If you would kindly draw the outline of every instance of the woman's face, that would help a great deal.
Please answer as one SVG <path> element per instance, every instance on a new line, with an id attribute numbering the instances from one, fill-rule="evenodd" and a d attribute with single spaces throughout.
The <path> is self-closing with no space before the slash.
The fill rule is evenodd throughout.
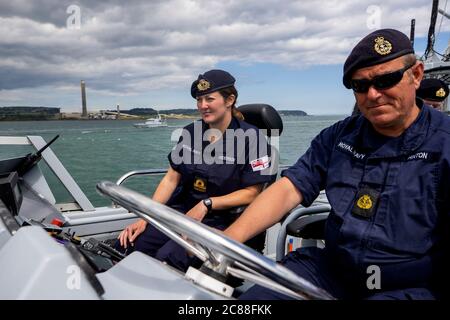
<path id="1" fill-rule="evenodd" d="M 197 97 L 197 107 L 202 117 L 203 121 L 208 124 L 216 124 L 216 125 L 229 120 L 229 116 L 231 116 L 231 108 L 233 104 L 234 100 L 234 95 L 230 96 L 225 100 L 221 94 L 217 91 Z"/>

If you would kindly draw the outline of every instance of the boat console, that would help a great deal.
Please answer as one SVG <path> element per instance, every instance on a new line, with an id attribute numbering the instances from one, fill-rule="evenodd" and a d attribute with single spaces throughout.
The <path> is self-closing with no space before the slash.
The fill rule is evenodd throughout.
<path id="1" fill-rule="evenodd" d="M 86 259 L 91 267 L 97 272 L 102 272 L 107 270 L 126 256 L 115 250 L 109 243 L 100 241 L 92 237 L 86 240 L 76 236 L 75 232 L 71 233 L 64 231 L 62 227 L 65 222 L 65 217 L 50 203 L 35 190 L 30 185 L 25 178 L 19 176 L 19 171 L 20 165 L 27 161 L 27 157 L 16 158 L 0 161 L 0 218 L 2 222 L 9 234 L 13 234 L 17 232 L 19 228 L 27 226 L 37 226 L 48 232 L 51 237 L 57 242 L 64 245 L 69 243 L 75 246 Z M 35 170 L 31 166 L 28 170 Z M 34 208 L 29 211 L 28 208 Z"/>
<path id="2" fill-rule="evenodd" d="M 35 159 L 30 162 L 30 155 L 23 157 L 0 160 L 0 271 L 0 299 L 222 299 L 222 296 L 195 285 L 180 272 L 140 252 L 133 253 L 126 257 L 112 247 L 117 235 L 112 230 L 121 230 L 136 216 L 121 208 L 97 208 L 89 211 L 61 212 L 55 204 L 49 187 Z M 26 170 L 19 170 L 24 163 L 28 163 Z"/>

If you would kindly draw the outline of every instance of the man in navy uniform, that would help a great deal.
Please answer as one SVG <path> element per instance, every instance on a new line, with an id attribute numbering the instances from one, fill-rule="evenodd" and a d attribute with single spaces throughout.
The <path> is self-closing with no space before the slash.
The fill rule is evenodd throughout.
<path id="1" fill-rule="evenodd" d="M 325 129 L 312 141 L 309 149 L 293 166 L 281 173 L 283 177 L 261 194 L 225 232 L 231 237 L 242 242 L 277 222 L 287 213 L 298 205 L 309 206 L 324 188 L 332 208 L 326 223 L 325 236 L 325 248 L 300 248 L 284 257 L 282 264 L 310 282 L 326 290 L 338 299 L 433 299 L 442 297 L 448 267 L 446 262 L 449 228 L 448 221 L 450 209 L 449 193 L 450 167 L 450 121 L 448 116 L 429 107 L 415 97 L 425 68 L 416 58 L 410 41 L 403 33 L 392 29 L 382 29 L 369 34 L 354 47 L 344 65 L 343 82 L 346 88 L 353 90 L 361 115 L 347 118 Z M 241 299 L 280 299 L 288 297 L 271 290 L 256 286 L 241 295 Z M 371 276 L 378 276 L 379 281 Z"/>
<path id="2" fill-rule="evenodd" d="M 449 89 L 447 84 L 443 81 L 439 79 L 427 78 L 428 79 L 423 79 L 417 92 L 417 97 L 423 99 L 425 103 L 440 111 L 443 111 L 443 105 L 445 100 L 449 94 Z"/>

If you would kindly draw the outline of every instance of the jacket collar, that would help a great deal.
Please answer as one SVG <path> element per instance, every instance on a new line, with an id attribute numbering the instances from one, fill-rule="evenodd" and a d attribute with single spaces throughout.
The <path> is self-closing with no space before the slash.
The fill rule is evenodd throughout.
<path id="1" fill-rule="evenodd" d="M 230 130 L 235 130 L 242 127 L 239 121 L 234 117 L 232 117 L 229 125 L 223 134 L 216 142 L 217 142 L 221 140 L 225 143 L 226 138 L 226 134 L 227 130 L 232 129 Z M 202 123 L 202 136 L 204 135 L 205 131 L 209 129 L 209 125 L 202 120 L 200 120 Z M 210 144 L 210 142 L 208 141 L 203 141 L 203 143 L 204 147 Z"/>
<path id="2" fill-rule="evenodd" d="M 231 129 L 237 129 L 241 127 L 241 126 L 238 120 L 233 116 L 232 117 L 230 123 L 226 130 Z M 202 122 L 202 129 L 203 133 L 207 130 L 209 129 L 209 125 L 206 123 L 201 119 L 200 121 Z"/>
<path id="3" fill-rule="evenodd" d="M 418 149 L 424 142 L 427 136 L 430 125 L 430 111 L 429 107 L 423 105 L 423 101 L 419 99 L 416 99 L 416 103 L 420 110 L 419 115 L 411 125 L 399 137 L 393 138 L 386 137 L 376 132 L 369 121 L 361 115 L 355 118 L 354 123 L 350 126 L 354 128 L 349 133 L 342 136 L 343 139 L 353 143 L 357 149 L 366 150 L 371 150 L 374 141 L 379 141 L 381 146 L 370 154 L 369 158 L 382 158 L 397 157 L 407 155 Z"/>

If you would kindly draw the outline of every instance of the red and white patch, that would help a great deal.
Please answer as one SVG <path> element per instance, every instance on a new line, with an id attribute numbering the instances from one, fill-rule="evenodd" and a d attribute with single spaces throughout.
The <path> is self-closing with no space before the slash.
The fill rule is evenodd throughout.
<path id="1" fill-rule="evenodd" d="M 250 162 L 252 169 L 255 173 L 255 171 L 260 171 L 264 169 L 269 167 L 269 159 L 267 155 L 266 156 L 256 159 Z"/>

